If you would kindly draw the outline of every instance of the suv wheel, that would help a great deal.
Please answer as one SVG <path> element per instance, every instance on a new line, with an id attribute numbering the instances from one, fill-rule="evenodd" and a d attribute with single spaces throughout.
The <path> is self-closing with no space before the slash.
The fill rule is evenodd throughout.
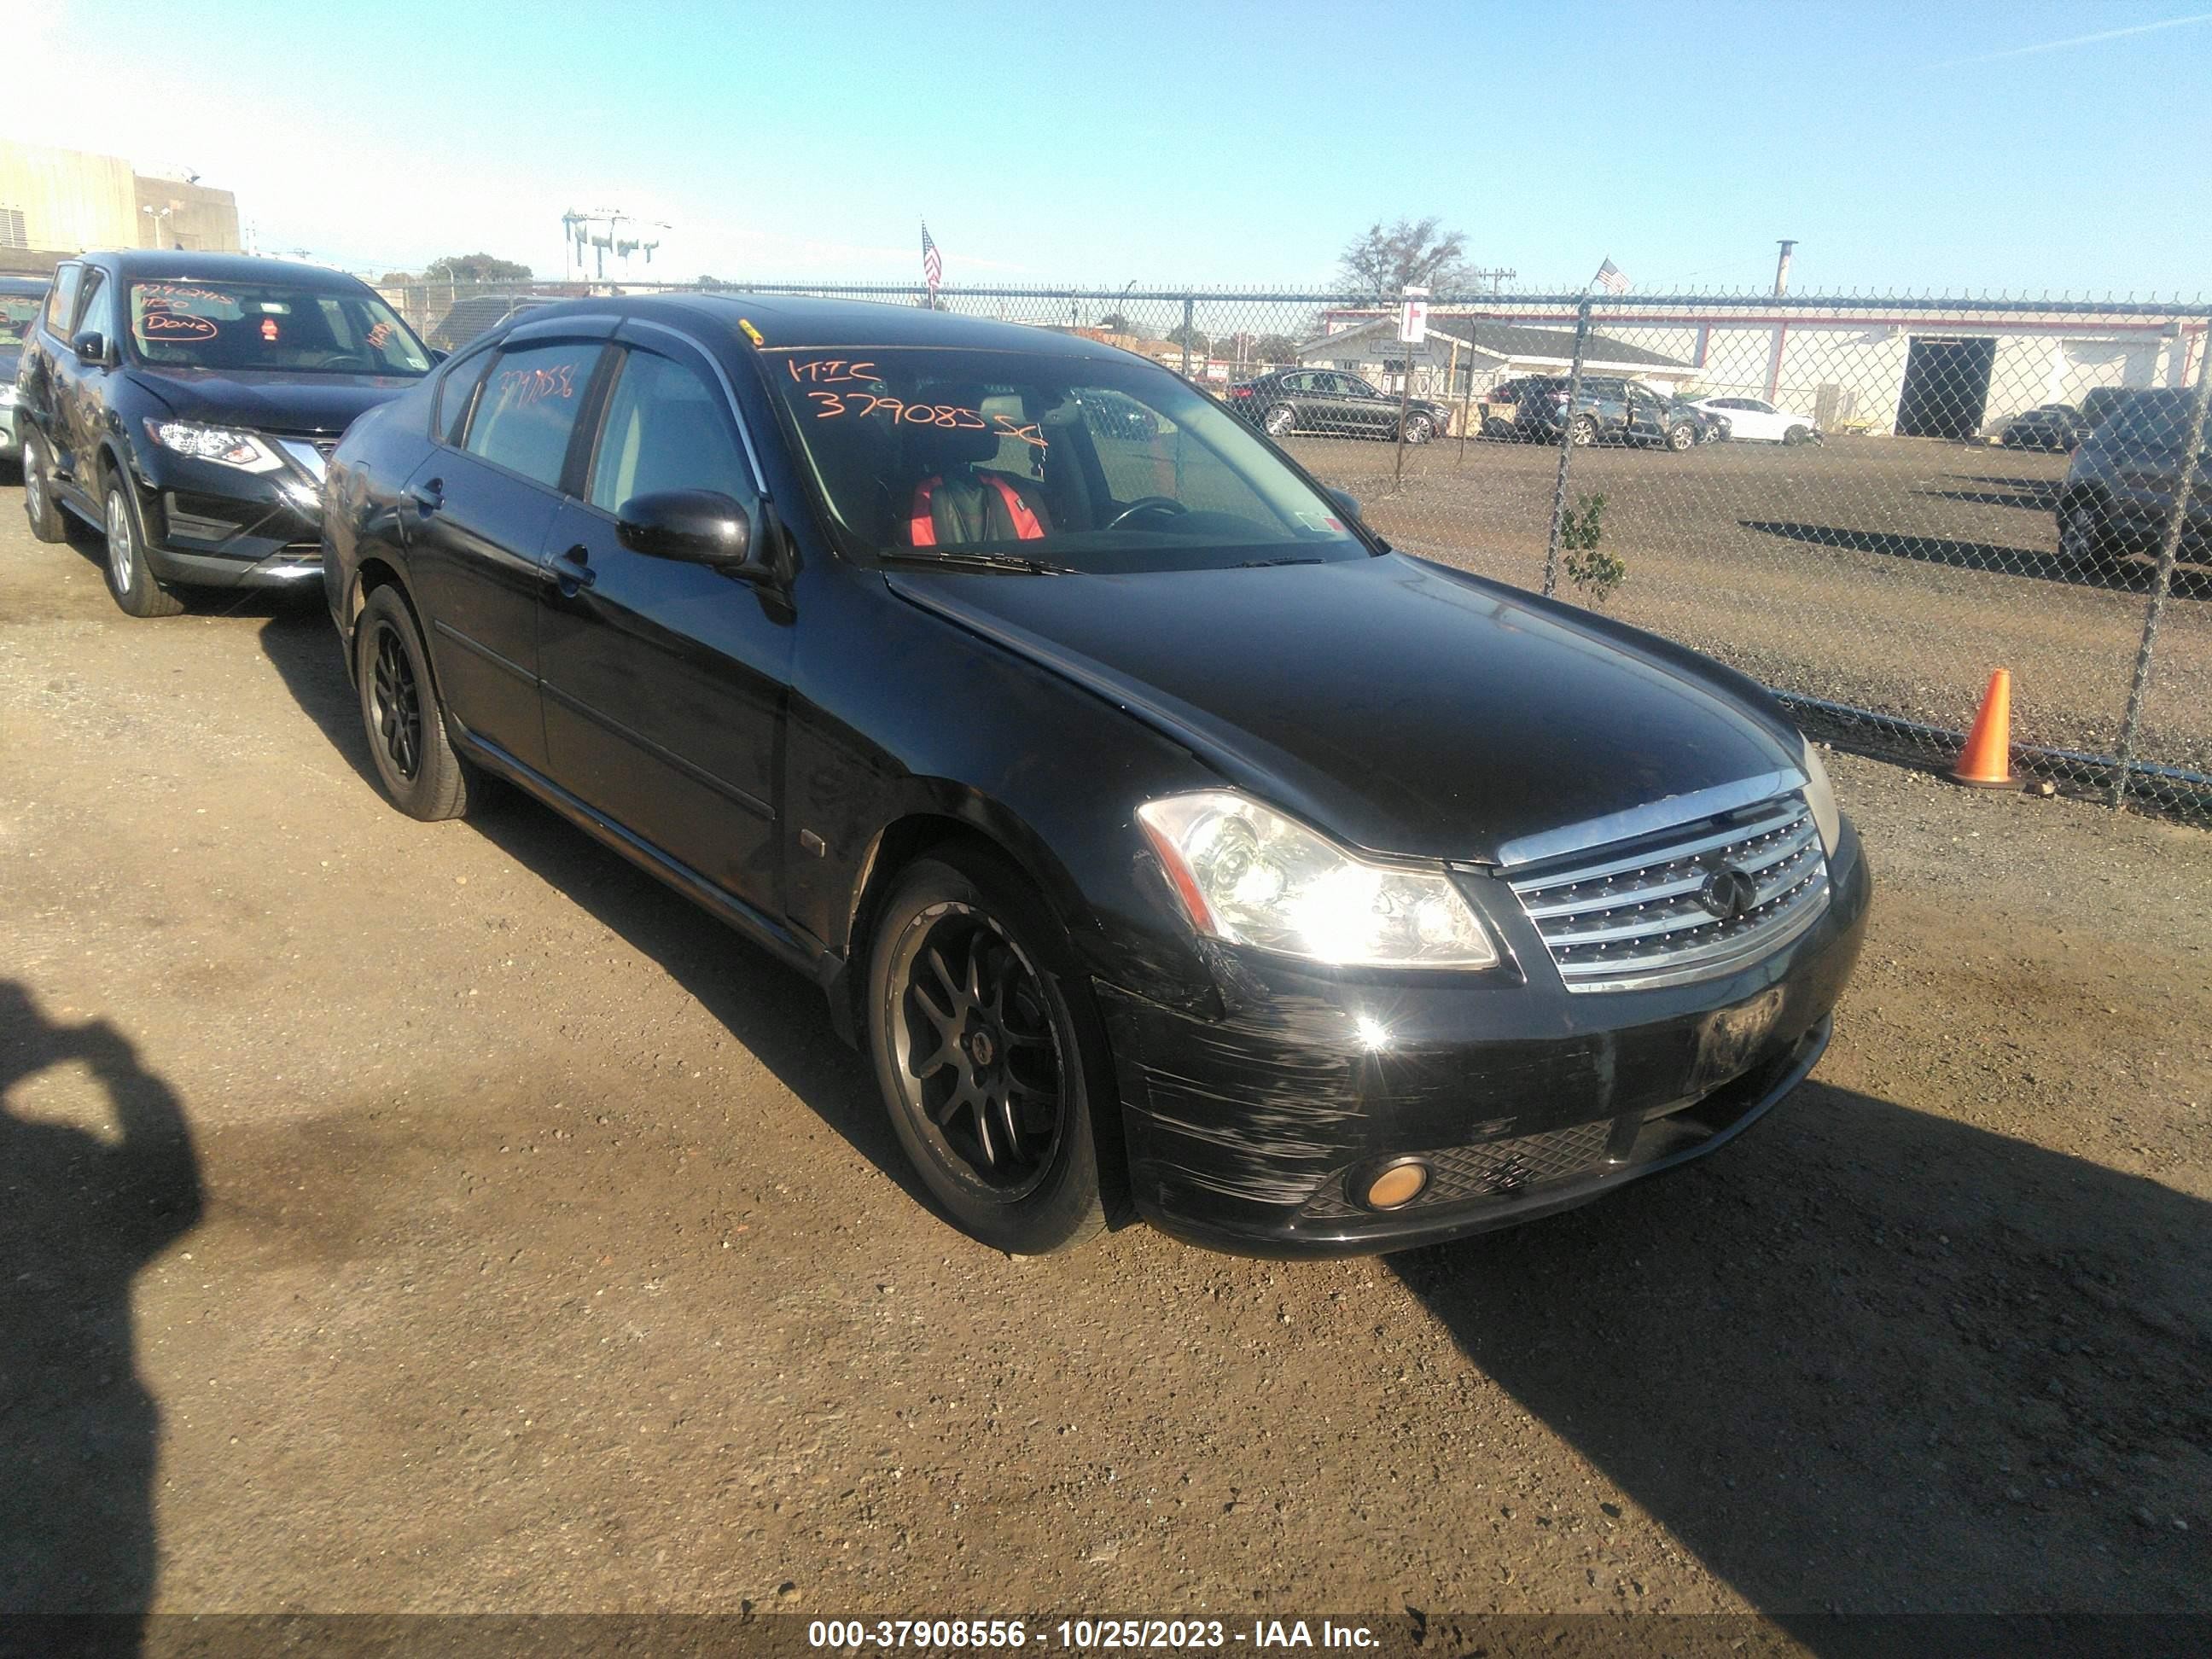
<path id="1" fill-rule="evenodd" d="M 1802 445 L 1809 441 L 1813 434 L 1802 424 L 1790 426 L 1785 432 L 1783 441 L 1787 445 Z"/>
<path id="2" fill-rule="evenodd" d="M 1666 437 L 1667 447 L 1676 453 L 1686 452 L 1698 443 L 1697 429 L 1688 423 L 1680 423 L 1668 428 Z"/>
<path id="3" fill-rule="evenodd" d="M 2121 562 L 2119 553 L 2112 545 L 2102 515 L 2090 501 L 2076 500 L 2062 507 L 2058 525 L 2058 549 L 2061 561 L 2075 570 L 2108 574 L 2117 569 Z"/>
<path id="4" fill-rule="evenodd" d="M 1403 426 L 1403 439 L 1410 446 L 1420 446 L 1429 441 L 1434 434 L 1435 428 L 1433 418 L 1425 414 L 1416 412 L 1408 416 Z"/>
<path id="5" fill-rule="evenodd" d="M 361 712 L 376 773 L 392 802 L 411 817 L 428 822 L 465 817 L 480 793 L 481 775 L 453 749 L 424 647 L 410 612 L 395 588 L 386 586 L 370 593 L 355 633 L 356 675 Z"/>
<path id="6" fill-rule="evenodd" d="M 929 854 L 902 872 L 883 908 L 868 958 L 866 1024 L 872 1059 L 892 1127 L 920 1178 L 955 1223 L 981 1242 L 1015 1255 L 1042 1255 L 1070 1248 L 1097 1234 L 1108 1218 L 1093 1112 L 1115 1110 L 1103 1028 L 1061 930 L 1018 873 L 988 850 L 960 844 Z"/>
<path id="7" fill-rule="evenodd" d="M 106 543 L 105 566 L 108 587 L 118 607 L 126 614 L 141 619 L 177 615 L 185 609 L 182 601 L 158 584 L 146 559 L 143 515 L 135 491 L 126 477 L 111 471 L 106 480 L 104 524 Z"/>
<path id="8" fill-rule="evenodd" d="M 21 466 L 24 491 L 24 507 L 32 536 L 42 543 L 61 543 L 67 536 L 63 511 L 53 495 L 49 459 L 42 437 L 34 432 L 26 434 L 22 442 Z"/>
<path id="9" fill-rule="evenodd" d="M 1278 404 L 1268 407 L 1263 417 L 1263 428 L 1269 436 L 1280 439 L 1290 434 L 1294 425 L 1294 411 L 1290 404 Z"/>
<path id="10" fill-rule="evenodd" d="M 1577 447 L 1588 447 L 1595 442 L 1597 435 L 1597 425 L 1594 417 L 1587 414 L 1576 416 L 1570 423 L 1569 428 L 1571 443 Z"/>

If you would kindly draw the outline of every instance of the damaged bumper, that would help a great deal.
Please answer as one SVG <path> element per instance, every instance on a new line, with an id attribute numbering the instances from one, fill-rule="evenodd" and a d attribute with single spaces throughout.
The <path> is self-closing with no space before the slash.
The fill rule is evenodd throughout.
<path id="1" fill-rule="evenodd" d="M 1527 977 L 1455 982 L 1444 976 L 1360 978 L 1248 957 L 1238 965 L 1249 990 L 1222 1018 L 1211 1019 L 1102 985 L 1098 992 L 1114 1046 L 1136 1205 L 1155 1225 L 1191 1242 L 1249 1255 L 1364 1255 L 1445 1241 L 1585 1203 L 1632 1180 L 1713 1152 L 1780 1101 L 1810 1070 L 1827 1042 L 1830 1012 L 1856 960 L 1871 886 L 1856 833 L 1848 829 L 1829 866 L 1832 900 L 1820 921 L 1773 954 L 1728 977 L 1689 985 L 1595 995 L 1568 994 L 1541 953 L 1522 952 Z M 1411 1201 L 1385 1211 L 1364 1201 L 1376 1175 L 1410 1160 L 1421 1164 L 1426 1183 Z"/>

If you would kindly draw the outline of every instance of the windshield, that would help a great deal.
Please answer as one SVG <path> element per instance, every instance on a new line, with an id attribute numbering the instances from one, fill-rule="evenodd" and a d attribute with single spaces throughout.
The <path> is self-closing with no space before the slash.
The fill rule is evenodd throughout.
<path id="1" fill-rule="evenodd" d="M 850 549 L 867 557 L 917 559 L 988 552 L 1090 573 L 1216 568 L 1256 562 L 1316 562 L 1365 556 L 1370 550 L 1344 525 L 1340 507 L 1285 466 L 1241 420 L 1165 371 L 1145 364 L 1013 351 L 852 348 L 842 356 L 817 349 L 763 351 L 762 357 L 834 521 Z"/>
<path id="2" fill-rule="evenodd" d="M 0 294 L 0 347 L 13 344 L 25 339 L 43 303 L 43 295 Z"/>
<path id="3" fill-rule="evenodd" d="M 130 288 L 130 336 L 137 356 L 149 364 L 216 369 L 420 376 L 432 367 L 422 343 L 384 301 L 369 290 L 338 291 L 272 283 L 134 282 Z"/>

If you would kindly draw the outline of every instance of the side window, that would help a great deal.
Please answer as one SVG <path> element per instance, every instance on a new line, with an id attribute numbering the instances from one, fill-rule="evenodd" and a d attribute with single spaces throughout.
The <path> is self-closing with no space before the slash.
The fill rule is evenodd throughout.
<path id="1" fill-rule="evenodd" d="M 112 344 L 118 344 L 112 300 L 112 286 L 106 281 L 105 273 L 95 268 L 86 272 L 76 331 L 97 331 Z"/>
<path id="2" fill-rule="evenodd" d="M 682 489 L 713 490 L 749 503 L 753 495 L 737 435 L 721 393 L 686 364 L 634 348 L 627 353 L 608 404 L 590 474 L 587 495 L 592 505 L 611 514 L 639 495 Z"/>
<path id="3" fill-rule="evenodd" d="M 1313 376 L 1307 373 L 1291 373 L 1280 375 L 1279 382 L 1282 389 L 1294 392 L 1309 391 Z"/>
<path id="4" fill-rule="evenodd" d="M 65 340 L 68 337 L 84 267 L 70 264 L 58 266 L 48 295 L 45 316 L 45 327 L 53 336 Z"/>
<path id="5" fill-rule="evenodd" d="M 441 382 L 434 428 L 441 441 L 457 447 L 460 445 L 472 398 L 496 353 L 487 349 L 452 367 Z"/>
<path id="6" fill-rule="evenodd" d="M 489 371 L 462 446 L 467 452 L 550 488 L 558 488 L 571 435 L 603 345 L 596 342 L 563 342 L 501 351 Z"/>

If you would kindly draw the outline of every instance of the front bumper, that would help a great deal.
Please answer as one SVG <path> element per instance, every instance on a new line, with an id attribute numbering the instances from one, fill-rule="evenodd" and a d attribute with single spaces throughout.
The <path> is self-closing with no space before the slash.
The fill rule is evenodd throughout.
<path id="1" fill-rule="evenodd" d="M 321 520 L 319 505 L 289 473 L 222 476 L 213 468 L 200 466 L 192 479 L 164 479 L 164 486 L 152 491 L 147 521 L 149 566 L 164 581 L 210 587 L 260 587 L 313 580 L 321 568 Z"/>
<path id="2" fill-rule="evenodd" d="M 1872 884 L 1855 831 L 1847 827 L 1829 868 L 1831 903 L 1819 922 L 1772 955 L 1730 976 L 1685 986 L 1600 994 L 1569 994 L 1538 955 L 1526 981 L 1352 978 L 1243 956 L 1236 964 L 1245 994 L 1223 1018 L 1206 1019 L 1103 984 L 1097 989 L 1114 1049 L 1135 1204 L 1154 1225 L 1191 1242 L 1243 1254 L 1287 1256 L 1369 1254 L 1443 1242 L 1569 1207 L 1715 1150 L 1773 1106 L 1808 1073 L 1827 1042 L 1830 1014 L 1859 954 Z M 1417 1155 L 1431 1166 L 1430 1188 L 1402 1209 L 1376 1212 L 1356 1198 L 1374 1170 Z"/>

